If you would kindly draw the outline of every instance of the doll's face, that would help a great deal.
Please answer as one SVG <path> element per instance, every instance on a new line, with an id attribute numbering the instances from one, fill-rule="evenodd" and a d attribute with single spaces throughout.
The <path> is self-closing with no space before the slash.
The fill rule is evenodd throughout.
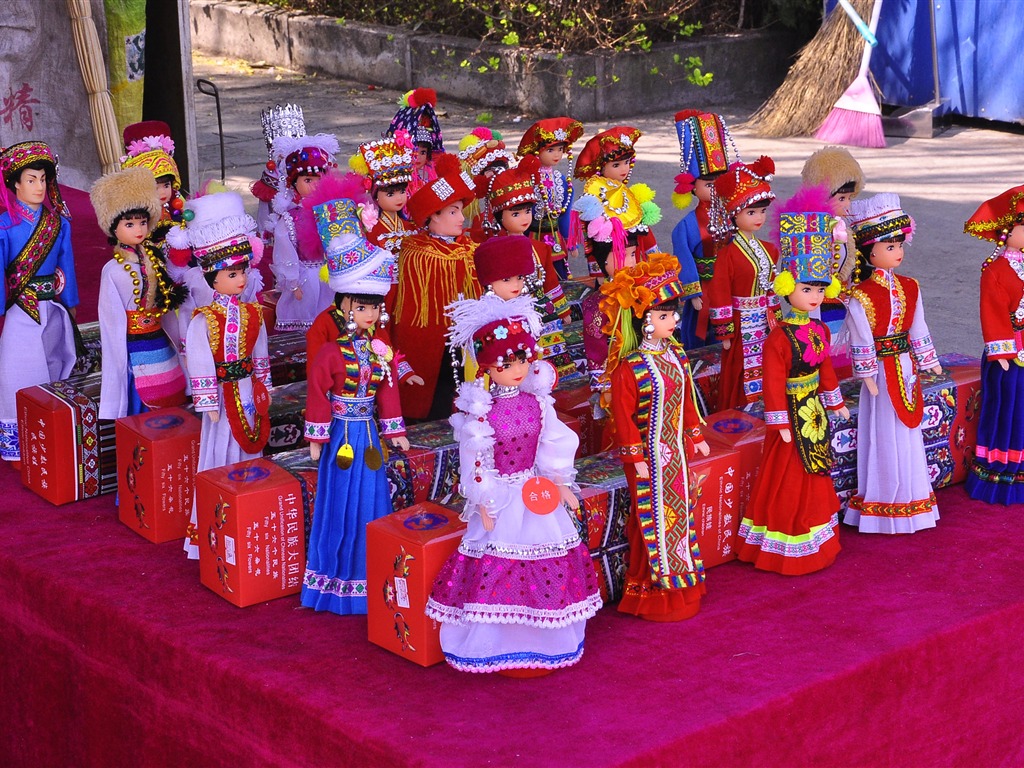
<path id="1" fill-rule="evenodd" d="M 447 206 L 429 217 L 427 227 L 429 233 L 440 236 L 457 237 L 462 234 L 464 225 L 463 206 L 462 201 L 458 201 Z"/>
<path id="2" fill-rule="evenodd" d="M 1024 224 L 1016 224 L 1010 231 L 1007 237 L 1006 246 L 1017 250 L 1024 250 Z"/>
<path id="3" fill-rule="evenodd" d="M 294 189 L 300 198 L 306 198 L 314 191 L 319 181 L 319 177 L 312 175 L 301 175 L 296 180 L 294 184 Z"/>
<path id="4" fill-rule="evenodd" d="M 20 179 L 15 184 L 15 194 L 19 201 L 31 207 L 39 207 L 46 198 L 46 170 L 37 170 L 29 168 L 22 171 Z"/>
<path id="5" fill-rule="evenodd" d="M 744 208 L 736 214 L 735 219 L 736 228 L 742 232 L 747 233 L 752 233 L 757 231 L 762 228 L 765 223 L 767 215 L 767 206 Z"/>
<path id="6" fill-rule="evenodd" d="M 239 266 L 218 270 L 213 282 L 213 289 L 220 294 L 229 296 L 241 294 L 245 290 L 248 278 L 247 274 L 248 266 Z"/>
<path id="7" fill-rule="evenodd" d="M 801 282 L 797 282 L 794 291 L 787 298 L 791 306 L 800 311 L 808 312 L 820 306 L 824 298 L 825 292 L 825 286 L 805 283 Z"/>
<path id="8" fill-rule="evenodd" d="M 495 295 L 502 299 L 507 300 L 518 297 L 522 292 L 526 284 L 526 276 L 518 275 L 497 280 L 490 284 L 491 289 Z"/>
<path id="9" fill-rule="evenodd" d="M 549 167 L 553 167 L 559 163 L 565 155 L 567 150 L 566 144 L 560 143 L 545 147 L 539 151 L 538 156 L 542 166 Z"/>
<path id="10" fill-rule="evenodd" d="M 601 169 L 601 176 L 608 179 L 621 182 L 625 182 L 630 174 L 632 167 L 632 158 L 622 158 L 605 163 Z"/>
<path id="11" fill-rule="evenodd" d="M 147 218 L 122 218 L 115 227 L 114 236 L 120 244 L 131 246 L 136 246 L 142 243 L 145 239 L 149 232 L 149 222 Z"/>
<path id="12" fill-rule="evenodd" d="M 657 340 L 666 339 L 673 336 L 679 321 L 679 316 L 675 309 L 655 306 L 648 313 L 649 322 L 654 329 L 651 338 Z"/>
<path id="13" fill-rule="evenodd" d="M 710 202 L 713 189 L 714 189 L 714 179 L 697 178 L 694 183 L 693 195 L 699 200 L 706 203 Z"/>
<path id="14" fill-rule="evenodd" d="M 852 201 L 854 197 L 854 193 L 843 192 L 839 192 L 831 196 L 835 209 L 835 214 L 839 217 L 844 217 L 849 215 L 850 207 Z"/>
<path id="15" fill-rule="evenodd" d="M 174 195 L 173 182 L 171 181 L 157 181 L 157 189 L 158 195 L 161 205 L 166 205 L 171 201 Z"/>
<path id="16" fill-rule="evenodd" d="M 380 188 L 376 194 L 376 202 L 382 211 L 394 213 L 402 210 L 405 206 L 408 200 L 407 186 L 403 184 Z"/>
<path id="17" fill-rule="evenodd" d="M 529 360 L 520 360 L 516 359 L 503 365 L 496 365 L 487 367 L 487 372 L 492 382 L 500 386 L 519 386 L 522 382 L 529 371 L 530 364 Z"/>
<path id="18" fill-rule="evenodd" d="M 430 147 L 424 144 L 416 144 L 413 154 L 413 165 L 416 170 L 420 170 L 426 165 L 430 158 Z"/>
<path id="19" fill-rule="evenodd" d="M 518 206 L 504 210 L 501 215 L 501 228 L 512 234 L 524 234 L 529 228 L 533 220 L 533 215 L 532 206 L 528 205 L 526 206 Z"/>
<path id="20" fill-rule="evenodd" d="M 873 244 L 869 258 L 870 263 L 876 268 L 888 270 L 897 268 L 901 263 L 904 257 L 904 242 L 884 241 Z"/>
<path id="21" fill-rule="evenodd" d="M 605 272 L 609 278 L 614 278 L 615 272 L 619 269 L 628 268 L 636 266 L 636 255 L 637 245 L 627 245 L 624 250 L 624 259 L 620 268 L 616 266 L 614 253 L 609 253 L 608 257 L 605 263 Z"/>
<path id="22" fill-rule="evenodd" d="M 346 319 L 349 317 L 349 313 L 351 313 L 352 320 L 356 323 L 357 331 L 365 331 L 375 325 L 379 320 L 381 312 L 381 303 L 368 303 L 349 297 L 345 297 L 341 303 L 341 309 Z"/>

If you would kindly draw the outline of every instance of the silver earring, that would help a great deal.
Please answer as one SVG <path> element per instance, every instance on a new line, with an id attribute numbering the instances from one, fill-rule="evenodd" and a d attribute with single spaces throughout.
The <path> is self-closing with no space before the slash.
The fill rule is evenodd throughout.
<path id="1" fill-rule="evenodd" d="M 350 332 L 354 332 L 358 327 L 354 319 L 354 312 L 351 310 L 349 310 L 348 317 L 348 321 L 346 324 L 346 329 Z"/>
<path id="2" fill-rule="evenodd" d="M 485 295 L 491 296 L 495 295 L 494 294 L 491 284 L 488 284 L 485 291 Z"/>
<path id="3" fill-rule="evenodd" d="M 390 321 L 390 316 L 386 309 L 384 304 L 381 304 L 380 309 L 379 323 L 382 328 Z"/>
<path id="4" fill-rule="evenodd" d="M 655 329 L 652 323 L 650 312 L 645 317 L 645 324 L 642 329 L 644 336 L 649 339 L 653 334 Z"/>

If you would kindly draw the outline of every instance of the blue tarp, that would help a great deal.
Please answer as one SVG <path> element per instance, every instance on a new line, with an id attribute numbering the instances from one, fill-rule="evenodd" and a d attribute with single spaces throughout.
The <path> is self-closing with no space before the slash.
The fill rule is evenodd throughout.
<path id="1" fill-rule="evenodd" d="M 947 109 L 959 115 L 1011 122 L 1024 122 L 1024 0 L 884 0 L 877 31 L 878 45 L 872 52 L 871 71 L 882 92 L 882 102 L 887 105 L 918 106 L 932 101 L 934 88 L 929 3 L 934 1 L 940 91 L 942 99 L 948 99 Z M 826 0 L 829 8 L 835 5 L 834 0 Z"/>

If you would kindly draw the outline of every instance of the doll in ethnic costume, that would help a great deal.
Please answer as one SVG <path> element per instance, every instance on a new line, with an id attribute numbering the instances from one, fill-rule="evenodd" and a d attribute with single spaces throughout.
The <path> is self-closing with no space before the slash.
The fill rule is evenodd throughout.
<path id="1" fill-rule="evenodd" d="M 679 621 L 694 616 L 699 610 L 701 596 L 705 591 L 705 573 L 697 542 L 690 492 L 689 462 L 696 453 L 708 455 L 709 447 L 702 434 L 692 378 L 686 353 L 673 337 L 678 323 L 677 301 L 683 295 L 678 262 L 668 254 L 655 253 L 647 262 L 622 270 L 601 287 L 603 309 L 611 334 L 607 376 L 611 383 L 611 406 L 616 440 L 633 501 L 626 528 L 629 550 L 625 588 L 618 610 L 654 621 Z"/>
<path id="2" fill-rule="evenodd" d="M 269 436 L 270 372 L 266 331 L 260 305 L 241 301 L 248 277 L 250 259 L 262 248 L 262 241 L 255 236 L 255 222 L 245 212 L 241 196 L 233 192 L 219 192 L 192 199 L 185 209 L 195 215 L 187 217 L 184 232 L 212 292 L 210 304 L 199 307 L 188 327 L 186 342 L 188 370 L 195 410 L 203 415 L 197 472 L 260 457 Z M 198 559 L 198 534 L 196 528 L 195 504 L 184 548 L 190 559 Z"/>
<path id="3" fill-rule="evenodd" d="M 280 169 L 273 148 L 273 143 L 276 138 L 283 136 L 298 138 L 305 136 L 306 132 L 302 108 L 292 104 L 287 104 L 261 110 L 261 122 L 268 155 L 268 159 L 260 179 L 251 184 L 250 191 L 258 201 L 257 211 L 255 219 L 257 231 L 267 247 L 273 244 L 272 205 L 274 198 L 280 190 Z"/>
<path id="4" fill-rule="evenodd" d="M 411 366 L 426 382 L 424 389 L 403 391 L 403 412 L 407 418 L 436 420 L 450 416 L 455 390 L 454 373 L 451 360 L 443 348 L 448 326 L 443 307 L 461 297 L 479 297 L 472 261 L 475 244 L 463 234 L 463 207 L 475 197 L 474 183 L 459 166 L 457 158 L 452 155 L 442 155 L 437 162 L 438 179 L 420 188 L 409 201 L 408 209 L 413 222 L 426 231 L 404 239 L 399 257 L 393 338 L 397 347 L 403 350 Z"/>
<path id="5" fill-rule="evenodd" d="M 114 247 L 113 258 L 104 265 L 100 278 L 98 309 L 102 355 L 102 373 L 99 419 L 115 419 L 152 409 L 180 405 L 185 402 L 185 381 L 176 350 L 163 325 L 173 314 L 182 298 L 182 291 L 173 283 L 166 270 L 161 249 L 149 239 L 150 225 L 159 222 L 162 209 L 154 177 L 148 168 L 135 167 L 108 174 L 94 183 L 89 194 L 98 220 Z"/>
<path id="6" fill-rule="evenodd" d="M 408 188 L 413 178 L 413 146 L 408 133 L 399 129 L 394 136 L 362 144 L 349 160 L 349 168 L 364 178 L 364 185 L 371 198 L 371 203 L 361 211 L 361 220 L 367 232 L 366 238 L 373 244 L 390 252 L 397 257 L 404 239 L 420 230 L 409 220 L 405 210 L 409 196 Z"/>
<path id="7" fill-rule="evenodd" d="M 833 461 L 826 409 L 835 411 L 843 418 L 849 418 L 829 356 L 829 333 L 826 326 L 809 315 L 826 296 L 837 296 L 841 287 L 832 274 L 834 247 L 832 232 L 836 220 L 827 212 L 791 210 L 781 212 L 779 222 L 782 257 L 774 287 L 775 294 L 787 297 L 792 310 L 781 324 L 773 328 L 764 344 L 763 392 L 767 430 L 760 470 L 739 529 L 738 558 L 761 569 L 787 575 L 801 575 L 829 567 L 840 550 L 838 524 L 839 502 L 830 473 Z"/>
<path id="8" fill-rule="evenodd" d="M 533 124 L 522 137 L 516 154 L 521 158 L 536 156 L 540 162 L 537 177 L 538 200 L 534 209 L 534 221 L 530 228 L 530 236 L 545 243 L 551 249 L 556 270 L 561 279 L 569 278 L 568 258 L 569 250 L 568 245 L 572 205 L 574 201 L 573 185 L 570 178 L 556 168 L 565 156 L 572 163 L 572 145 L 582 136 L 584 128 L 582 123 L 567 117 L 545 118 Z"/>
<path id="9" fill-rule="evenodd" d="M 310 442 L 310 456 L 319 466 L 313 526 L 310 535 L 308 559 L 301 594 L 302 605 L 343 615 L 367 613 L 365 525 L 393 511 L 389 486 L 383 464 L 381 435 L 403 450 L 409 449 L 401 413 L 395 353 L 373 330 L 381 319 L 384 296 L 391 286 L 395 260 L 392 253 L 372 245 L 358 234 L 343 234 L 330 239 L 326 250 L 328 285 L 340 299 L 338 306 L 347 316 L 345 334 L 319 348 L 309 370 L 305 436 Z M 330 206 L 315 207 L 323 222 L 332 216 Z"/>
<path id="10" fill-rule="evenodd" d="M 458 155 L 463 168 L 474 180 L 477 187 L 478 198 L 465 211 L 466 219 L 470 222 L 469 235 L 478 244 L 500 231 L 497 224 L 486 193 L 487 181 L 497 174 L 508 169 L 512 165 L 513 156 L 501 139 L 501 134 L 482 127 L 477 127 L 460 141 Z"/>
<path id="11" fill-rule="evenodd" d="M 688 303 L 683 304 L 680 338 L 685 348 L 692 349 L 714 340 L 714 331 L 708 324 L 708 314 L 703 295 L 713 274 L 715 258 L 715 242 L 709 231 L 710 206 L 715 180 L 728 169 L 727 142 L 732 144 L 732 138 L 721 116 L 694 110 L 682 110 L 674 116 L 680 147 L 680 173 L 675 177 L 676 187 L 672 197 L 674 205 L 680 209 L 688 208 L 694 196 L 698 203 L 672 230 L 673 253 L 680 263 L 681 271 L 680 279 L 685 285 L 699 282 Z M 733 143 L 733 155 L 738 154 Z"/>
<path id="12" fill-rule="evenodd" d="M 418 88 L 404 94 L 399 103 L 400 107 L 386 132 L 383 134 L 384 138 L 395 136 L 400 130 L 408 133 L 414 146 L 412 179 L 408 186 L 408 196 L 412 196 L 422 187 L 438 178 L 439 172 L 435 165 L 437 157 L 444 152 L 442 132 L 435 110 L 437 100 L 436 91 L 428 88 Z"/>
<path id="13" fill-rule="evenodd" d="M 282 177 L 280 181 L 281 189 L 274 199 L 274 246 L 272 267 L 276 280 L 276 287 L 281 293 L 276 309 L 276 330 L 308 329 L 316 315 L 329 305 L 331 297 L 319 277 L 323 261 L 323 251 L 312 220 L 311 206 L 304 200 L 313 194 L 322 176 L 337 166 L 334 158 L 338 151 L 338 140 L 328 133 L 296 138 L 281 136 L 274 140 L 273 148 Z M 302 237 L 299 232 L 303 229 L 313 232 L 312 236 Z"/>
<path id="14" fill-rule="evenodd" d="M 163 121 L 152 120 L 131 124 L 124 129 L 123 136 L 126 154 L 121 160 L 122 169 L 140 167 L 148 169 L 156 181 L 158 198 L 161 206 L 160 216 L 150 229 L 149 240 L 162 247 L 169 229 L 176 223 L 182 221 L 184 202 L 179 171 L 173 157 L 175 146 L 170 134 L 170 127 Z"/>
<path id="15" fill-rule="evenodd" d="M 935 526 L 939 515 L 931 485 L 921 426 L 924 408 L 919 369 L 942 373 L 925 319 L 918 281 L 894 273 L 904 258 L 904 243 L 911 240 L 915 222 L 901 208 L 897 194 L 880 194 L 867 199 L 854 201 L 849 214 L 861 265 L 854 278 L 859 282 L 851 290 L 846 321 L 850 334 L 854 376 L 862 381 L 857 429 L 857 493 L 851 499 L 843 521 L 868 533 L 910 533 Z"/>
<path id="16" fill-rule="evenodd" d="M 466 499 L 462 518 L 468 525 L 461 543 L 439 572 L 425 614 L 441 623 L 440 640 L 447 661 L 455 670 L 533 676 L 575 664 L 583 654 L 586 622 L 602 605 L 587 546 L 580 540 L 569 511 L 578 509 L 573 461 L 579 438 L 557 418 L 550 394 L 557 378 L 552 365 L 534 359 L 539 320 L 529 297 L 522 296 L 506 301 L 487 295 L 481 299 L 457 301 L 452 307 L 451 344 L 464 350 L 490 379 L 489 388 L 481 378 L 461 384 L 456 405 L 460 411 L 451 417 L 463 469 L 461 490 Z"/>
<path id="17" fill-rule="evenodd" d="M 967 493 L 974 499 L 1007 505 L 1024 503 L 1024 186 L 1017 186 L 983 203 L 965 225 L 966 233 L 996 243 L 995 249 L 982 268 L 980 292 L 980 317 L 985 346 L 981 376 L 981 403 L 975 459 L 967 480 Z"/>
<path id="18" fill-rule="evenodd" d="M 5 319 L 0 339 L 0 458 L 6 461 L 20 462 L 20 452 L 15 395 L 19 389 L 68 378 L 76 361 L 73 315 L 79 300 L 71 242 L 70 221 L 57 184 L 57 157 L 43 142 L 30 141 L 16 144 L 0 151 L 0 169 L 3 185 L 0 189 L 0 204 L 5 210 L 0 216 L 0 262 L 5 276 L 0 290 L 0 313 Z"/>
<path id="19" fill-rule="evenodd" d="M 718 410 L 743 407 L 761 398 L 762 352 L 768 333 L 778 324 L 780 309 L 779 299 L 772 287 L 779 250 L 772 244 L 759 239 L 754 235 L 765 224 L 768 206 L 775 196 L 770 187 L 774 172 L 774 161 L 763 156 L 749 165 L 737 162 L 715 181 L 715 197 L 713 201 L 712 228 L 718 238 L 732 234 L 731 241 L 718 249 L 712 280 L 708 283 L 706 298 L 710 304 L 709 318 L 723 347 Z"/>

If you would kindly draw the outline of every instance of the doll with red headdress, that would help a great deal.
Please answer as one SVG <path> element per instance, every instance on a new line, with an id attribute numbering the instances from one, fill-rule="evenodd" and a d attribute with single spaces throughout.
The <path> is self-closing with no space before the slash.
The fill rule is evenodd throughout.
<path id="1" fill-rule="evenodd" d="M 121 159 L 122 168 L 142 167 L 150 171 L 156 180 L 158 197 L 161 207 L 161 215 L 150 231 L 148 239 L 158 245 L 162 245 L 169 229 L 182 221 L 184 202 L 179 171 L 174 158 L 175 145 L 170 135 L 170 127 L 164 121 L 150 120 L 129 125 L 122 131 L 126 154 Z"/>
<path id="2" fill-rule="evenodd" d="M 21 461 L 15 396 L 19 389 L 68 378 L 76 361 L 74 314 L 78 299 L 70 220 L 57 183 L 58 161 L 51 148 L 42 142 L 27 141 L 14 144 L 0 151 L 0 209 L 0 266 L 3 270 L 3 280 L 0 286 L 0 317 L 5 318 L 0 340 L 0 459 L 14 462 Z"/>
<path id="3" fill-rule="evenodd" d="M 612 417 L 617 445 L 633 501 L 626 527 L 629 549 L 625 587 L 618 610 L 653 621 L 679 621 L 697 614 L 704 591 L 705 574 L 696 537 L 689 463 L 697 453 L 708 455 L 710 449 L 703 437 L 692 377 L 686 354 L 674 337 L 678 321 L 677 302 L 683 294 L 678 262 L 668 254 L 654 253 L 648 261 L 620 271 L 601 287 L 601 306 L 611 338 L 605 378 L 610 380 Z"/>
<path id="4" fill-rule="evenodd" d="M 972 498 L 987 502 L 1008 505 L 1024 503 L 1024 185 L 1014 187 L 983 203 L 965 225 L 966 233 L 995 243 L 995 249 L 983 265 L 980 289 L 980 316 L 985 349 L 982 362 L 981 403 L 975 459 L 967 480 L 967 491 Z"/>
<path id="5" fill-rule="evenodd" d="M 412 196 L 424 185 L 438 178 L 436 160 L 444 151 L 442 132 L 436 113 L 437 96 L 435 90 L 427 88 L 418 88 L 404 94 L 399 102 L 400 108 L 392 120 L 390 126 L 383 134 L 384 138 L 395 136 L 400 131 L 406 131 L 413 145 L 413 160 L 412 179 L 408 185 L 408 196 Z"/>
<path id="6" fill-rule="evenodd" d="M 510 168 L 514 158 L 502 139 L 501 134 L 484 127 L 478 127 L 459 141 L 457 154 L 464 170 L 473 178 L 477 188 L 478 198 L 465 209 L 466 220 L 470 222 L 469 235 L 475 242 L 480 243 L 491 236 L 499 233 L 500 228 L 495 221 L 494 213 L 490 206 L 490 200 L 486 194 L 487 182 L 497 174 Z"/>
<path id="7" fill-rule="evenodd" d="M 773 292 L 786 297 L 792 309 L 783 322 L 773 328 L 763 346 L 763 392 L 767 430 L 760 470 L 739 529 L 738 558 L 759 568 L 787 575 L 803 575 L 830 566 L 840 550 L 838 524 L 839 502 L 830 473 L 833 461 L 827 409 L 849 418 L 829 356 L 829 332 L 825 325 L 809 315 L 828 296 L 838 296 L 841 287 L 833 275 L 835 248 L 832 232 L 837 220 L 826 211 L 801 210 L 798 197 L 786 203 L 777 220 L 782 255 Z"/>
<path id="8" fill-rule="evenodd" d="M 398 256 L 404 238 L 420 231 L 408 218 L 406 208 L 410 194 L 409 186 L 413 178 L 413 146 L 409 134 L 403 130 L 397 130 L 393 136 L 361 144 L 356 152 L 348 161 L 350 169 L 363 178 L 370 200 L 359 209 L 359 216 L 370 242 Z"/>
<path id="9" fill-rule="evenodd" d="M 843 521 L 867 533 L 910 533 L 935 526 L 939 514 L 930 480 L 922 430 L 924 407 L 919 372 L 923 369 L 938 373 L 942 371 L 925 319 L 918 281 L 895 273 L 904 259 L 904 244 L 911 241 L 915 222 L 901 207 L 897 194 L 879 194 L 867 199 L 853 201 L 849 215 L 859 263 L 849 295 L 847 325 L 850 335 L 854 377 L 862 381 L 857 429 L 857 492 L 851 499 Z"/>
<path id="10" fill-rule="evenodd" d="M 324 261 L 322 247 L 312 219 L 311 203 L 306 201 L 315 191 L 322 177 L 337 166 L 338 141 L 332 134 L 318 134 L 299 137 L 278 136 L 272 144 L 280 175 L 279 190 L 272 203 L 274 217 L 271 224 L 274 244 L 272 268 L 280 294 L 275 313 L 277 330 L 308 330 L 316 315 L 330 303 L 331 296 L 318 277 Z"/>
<path id="11" fill-rule="evenodd" d="M 679 262 L 685 294 L 689 299 L 681 310 L 680 340 L 688 350 L 714 340 L 713 327 L 709 327 L 705 293 L 714 271 L 716 246 L 709 229 L 711 201 L 715 180 L 728 169 L 727 143 L 733 146 L 733 155 L 738 154 L 722 116 L 695 110 L 682 110 L 674 116 L 680 147 L 680 173 L 675 177 L 676 185 L 672 198 L 675 208 L 686 209 L 695 197 L 697 204 L 672 230 L 673 253 Z"/>
<path id="12" fill-rule="evenodd" d="M 451 360 L 443 348 L 448 326 L 443 307 L 461 297 L 476 298 L 479 294 L 472 261 L 475 243 L 463 234 L 464 220 L 462 211 L 475 197 L 475 186 L 454 155 L 444 154 L 437 159 L 437 178 L 421 187 L 410 199 L 407 207 L 413 223 L 425 231 L 405 238 L 399 255 L 393 338 L 397 347 L 403 350 L 410 365 L 425 382 L 425 389 L 403 390 L 403 413 L 410 419 L 438 419 L 450 416 L 455 390 L 455 375 Z"/>
<path id="13" fill-rule="evenodd" d="M 457 670 L 534 676 L 577 663 L 583 654 L 586 622 L 602 606 L 594 569 L 570 513 L 578 508 L 573 461 L 579 438 L 555 415 L 551 393 L 557 375 L 551 365 L 536 359 L 536 337 L 541 324 L 528 296 L 507 300 L 489 296 L 456 302 L 451 307 L 451 345 L 473 358 L 482 378 L 460 384 L 456 414 L 451 417 L 462 466 L 461 490 L 466 500 L 462 516 L 468 526 L 459 547 L 440 570 L 426 608 L 427 615 L 441 623 L 440 640 L 447 662 Z"/>
<path id="14" fill-rule="evenodd" d="M 775 196 L 770 187 L 775 167 L 771 158 L 763 156 L 751 164 L 735 163 L 714 182 L 714 197 L 712 202 L 711 231 L 721 243 L 715 261 L 714 274 L 707 286 L 706 302 L 710 305 L 709 318 L 723 347 L 718 409 L 743 408 L 761 398 L 762 350 L 769 332 L 779 323 L 780 301 L 772 288 L 779 251 L 774 245 L 757 238 L 755 233 L 762 228 L 767 218 L 767 208 Z"/>
<path id="15" fill-rule="evenodd" d="M 535 204 L 533 221 L 529 231 L 531 237 L 546 244 L 551 250 L 555 267 L 561 280 L 569 277 L 568 261 L 569 251 L 568 245 L 574 192 L 571 179 L 556 167 L 565 157 L 572 163 L 572 146 L 583 134 L 584 128 L 582 123 L 568 117 L 544 118 L 533 124 L 523 135 L 516 153 L 519 158 L 534 156 L 540 161 L 536 178 L 538 199 Z"/>

